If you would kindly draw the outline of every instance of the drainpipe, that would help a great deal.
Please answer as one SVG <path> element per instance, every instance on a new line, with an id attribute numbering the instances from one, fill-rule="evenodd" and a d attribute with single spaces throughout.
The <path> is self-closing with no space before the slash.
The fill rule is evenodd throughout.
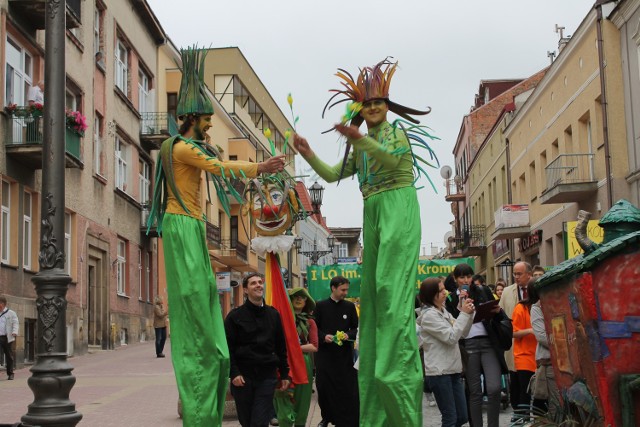
<path id="1" fill-rule="evenodd" d="M 611 167 L 611 158 L 609 142 L 608 119 L 605 70 L 605 62 L 603 48 L 604 48 L 602 27 L 603 15 L 602 8 L 603 4 L 609 3 L 609 0 L 604 1 L 598 0 L 594 6 L 597 13 L 597 42 L 599 66 L 601 91 L 601 103 L 603 130 L 603 138 L 605 158 L 605 168 L 607 183 L 607 196 L 608 210 L 613 206 L 613 191 Z"/>
<path id="2" fill-rule="evenodd" d="M 507 200 L 508 204 L 512 204 L 512 193 L 511 182 L 510 159 L 510 142 L 508 138 L 505 138 L 506 144 L 506 168 L 507 184 L 506 182 L 507 188 Z M 515 257 L 514 238 L 508 240 L 510 240 L 509 250 L 510 252 L 510 258 L 511 262 L 514 262 Z"/>

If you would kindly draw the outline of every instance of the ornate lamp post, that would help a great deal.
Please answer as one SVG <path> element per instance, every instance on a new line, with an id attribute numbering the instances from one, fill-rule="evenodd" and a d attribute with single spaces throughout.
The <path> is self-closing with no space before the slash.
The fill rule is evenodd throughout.
<path id="1" fill-rule="evenodd" d="M 36 288 L 37 324 L 36 363 L 31 369 L 32 375 L 27 382 L 34 395 L 34 401 L 29 405 L 27 414 L 21 418 L 25 424 L 43 426 L 75 426 L 83 416 L 75 410 L 75 404 L 68 398 L 76 379 L 71 373 L 73 367 L 67 362 L 66 339 L 66 294 L 71 278 L 65 271 L 64 234 L 65 182 L 65 62 L 66 0 L 47 0 L 45 7 L 45 90 L 46 107 L 44 111 L 41 217 L 42 221 L 39 260 L 40 271 L 32 278 Z"/>
<path id="2" fill-rule="evenodd" d="M 324 188 L 316 181 L 308 190 L 310 195 L 313 209 L 313 213 L 316 214 L 320 213 L 320 208 L 322 204 Z"/>
<path id="3" fill-rule="evenodd" d="M 331 235 L 327 237 L 327 250 L 318 249 L 318 244 L 317 239 L 314 238 L 312 250 L 302 250 L 303 243 L 303 239 L 300 237 L 296 237 L 294 240 L 294 246 L 296 249 L 297 253 L 308 257 L 313 265 L 317 264 L 318 260 L 322 257 L 333 252 L 335 245 L 335 237 Z"/>

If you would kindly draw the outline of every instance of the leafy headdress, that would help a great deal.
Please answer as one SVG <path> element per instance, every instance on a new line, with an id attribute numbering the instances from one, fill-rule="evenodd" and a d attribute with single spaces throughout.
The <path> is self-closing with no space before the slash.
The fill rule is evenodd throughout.
<path id="1" fill-rule="evenodd" d="M 185 138 L 180 135 L 174 135 L 163 142 L 160 149 L 160 154 L 156 169 L 156 176 L 155 189 L 148 224 L 148 231 L 157 222 L 157 232 L 161 234 L 163 217 L 165 212 L 170 188 L 172 193 L 186 213 L 190 213 L 183 201 L 175 182 L 172 151 L 175 143 L 181 140 L 190 145 L 191 149 L 196 151 L 198 156 L 204 156 L 208 159 L 221 159 L 219 152 L 212 146 L 203 141 L 197 141 Z M 204 82 L 204 66 L 207 50 L 198 48 L 195 46 L 181 50 L 182 68 L 182 75 L 176 114 L 182 120 L 188 115 L 210 115 L 214 113 L 213 105 L 207 94 L 206 86 Z M 230 217 L 230 204 L 227 192 L 238 201 L 242 203 L 242 195 L 234 187 L 230 181 L 240 178 L 236 176 L 232 170 L 226 171 L 222 168 L 220 177 L 207 172 L 207 191 L 209 200 L 211 200 L 209 181 L 213 182 L 222 207 Z M 242 178 L 246 177 L 241 170 Z"/>
<path id="2" fill-rule="evenodd" d="M 362 103 L 380 98 L 386 102 L 390 111 L 401 117 L 392 123 L 394 129 L 404 132 L 410 142 L 411 152 L 417 181 L 423 174 L 428 179 L 433 189 L 437 192 L 424 167 L 439 167 L 439 162 L 435 153 L 428 144 L 427 140 L 440 139 L 431 135 L 428 127 L 419 125 L 419 121 L 412 115 L 425 115 L 431 112 L 431 107 L 423 111 L 404 106 L 390 100 L 389 95 L 390 84 L 399 62 L 393 62 L 388 57 L 373 66 L 361 68 L 355 79 L 348 71 L 340 68 L 336 74 L 340 79 L 341 89 L 334 89 L 329 91 L 334 93 L 325 105 L 322 115 L 334 106 L 344 102 L 350 103 L 343 121 L 359 127 L 363 121 L 360 111 Z M 347 142 L 339 177 L 339 181 L 343 176 L 350 152 L 350 144 Z M 431 162 L 414 153 L 413 148 L 427 149 Z M 397 152 L 396 155 L 401 155 L 405 152 Z"/>
<path id="3" fill-rule="evenodd" d="M 363 103 L 375 99 L 384 99 L 388 105 L 389 110 L 401 117 L 417 125 L 420 121 L 410 116 L 415 115 L 425 115 L 430 113 L 431 109 L 424 111 L 413 109 L 394 102 L 389 99 L 389 90 L 391 81 L 399 62 L 392 62 L 388 57 L 371 67 L 367 67 L 361 68 L 355 79 L 347 70 L 339 68 L 336 74 L 341 80 L 342 89 L 334 89 L 329 91 L 335 93 L 328 101 L 323 110 L 323 118 L 326 111 L 336 105 L 345 102 Z M 351 119 L 351 124 L 358 126 L 362 125 L 363 119 L 358 112 Z M 341 96 L 342 99 L 334 100 Z"/>

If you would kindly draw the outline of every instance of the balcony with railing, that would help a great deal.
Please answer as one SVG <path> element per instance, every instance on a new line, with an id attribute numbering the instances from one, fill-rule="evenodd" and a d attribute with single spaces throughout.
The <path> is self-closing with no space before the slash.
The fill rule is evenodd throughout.
<path id="1" fill-rule="evenodd" d="M 148 221 L 150 213 L 150 202 L 141 204 L 141 215 L 140 230 L 143 237 L 159 237 L 159 236 L 155 222 L 151 227 L 148 227 Z"/>
<path id="2" fill-rule="evenodd" d="M 5 147 L 7 155 L 17 160 L 21 163 L 35 170 L 42 168 L 43 154 L 43 125 L 44 121 L 42 116 L 35 117 L 31 116 L 24 117 L 10 116 L 7 120 L 7 132 L 5 140 Z M 65 131 L 65 164 L 67 168 L 83 168 L 83 163 L 81 159 L 81 137 L 73 131 L 67 128 Z"/>
<path id="3" fill-rule="evenodd" d="M 464 192 L 462 181 L 460 177 L 456 177 L 455 179 L 449 179 L 445 180 L 446 194 L 444 199 L 448 202 L 453 202 L 464 201 L 466 196 Z"/>
<path id="4" fill-rule="evenodd" d="M 140 136 L 143 147 L 148 150 L 154 149 L 158 149 L 163 141 L 170 136 L 178 134 L 178 125 L 173 115 L 167 112 L 141 112 Z"/>
<path id="5" fill-rule="evenodd" d="M 545 168 L 546 184 L 546 188 L 543 192 L 540 199 L 542 204 L 549 204 L 573 202 L 582 200 L 593 195 L 597 189 L 597 181 L 594 170 L 594 154 L 561 154 L 555 159 Z"/>
<path id="6" fill-rule="evenodd" d="M 495 229 L 491 236 L 493 240 L 518 238 L 529 233 L 530 229 L 529 206 L 525 204 L 512 204 L 510 205 L 503 205 L 494 213 Z"/>
<path id="7" fill-rule="evenodd" d="M 206 224 L 206 236 L 207 242 L 209 247 L 215 249 L 220 249 L 222 240 L 221 239 L 221 231 L 220 227 L 207 221 Z"/>
<path id="8" fill-rule="evenodd" d="M 473 226 L 468 226 L 463 229 L 462 252 L 464 256 L 481 256 L 486 254 L 487 245 L 486 244 L 485 231 L 486 229 L 484 225 L 477 225 Z"/>
<path id="9" fill-rule="evenodd" d="M 248 261 L 248 246 L 236 239 L 222 239 L 220 243 L 219 249 L 210 250 L 210 253 L 215 257 L 217 262 L 228 267 L 231 267 L 239 271 L 247 271 L 251 268 Z"/>
<path id="10" fill-rule="evenodd" d="M 9 8 L 10 12 L 13 17 L 19 17 L 21 22 L 35 30 L 44 30 L 45 26 L 46 0 L 9 0 Z M 66 29 L 79 28 L 81 24 L 81 0 L 66 0 Z"/>
<path id="11" fill-rule="evenodd" d="M 450 252 L 449 258 L 459 258 L 463 257 L 464 239 L 458 236 L 452 236 L 448 238 L 449 250 L 449 254 Z"/>

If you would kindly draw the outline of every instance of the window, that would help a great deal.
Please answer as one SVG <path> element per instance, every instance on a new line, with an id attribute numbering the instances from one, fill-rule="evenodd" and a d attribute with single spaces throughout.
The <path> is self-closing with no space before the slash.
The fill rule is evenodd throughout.
<path id="1" fill-rule="evenodd" d="M 100 8 L 96 7 L 94 11 L 94 38 L 93 42 L 94 48 L 94 54 L 97 54 L 98 52 L 102 52 L 102 44 L 103 22 L 103 12 Z M 99 61 L 101 59 L 95 58 Z"/>
<path id="2" fill-rule="evenodd" d="M 105 161 L 103 141 L 102 142 L 103 119 L 96 113 L 94 121 L 94 173 L 100 176 L 105 177 Z"/>
<path id="3" fill-rule="evenodd" d="M 339 250 L 339 256 L 340 258 L 344 258 L 348 257 L 348 243 L 340 243 Z"/>
<path id="4" fill-rule="evenodd" d="M 64 229 L 64 242 L 65 264 L 65 272 L 70 275 L 71 275 L 72 248 L 72 220 L 71 222 L 72 217 L 70 213 L 66 212 L 65 211 Z"/>
<path id="5" fill-rule="evenodd" d="M 143 300 L 143 268 L 142 251 L 139 247 L 138 250 L 138 288 L 139 300 Z"/>
<path id="6" fill-rule="evenodd" d="M 5 99 L 5 105 L 13 103 L 22 106 L 26 105 L 26 99 L 28 91 L 32 84 L 32 57 L 25 50 L 7 36 L 6 50 Z"/>
<path id="7" fill-rule="evenodd" d="M 128 164 L 130 153 L 130 148 L 120 137 L 116 135 L 115 145 L 116 169 L 115 177 L 116 183 L 116 188 L 117 188 L 125 192 L 127 191 L 128 173 Z"/>
<path id="8" fill-rule="evenodd" d="M 1 261 L 7 264 L 10 260 L 10 249 L 11 245 L 10 238 L 10 226 L 11 218 L 10 214 L 11 210 L 10 202 L 11 198 L 11 187 L 9 183 L 3 180 L 2 183 L 2 194 L 1 217 L 1 237 L 2 241 L 1 246 Z"/>
<path id="9" fill-rule="evenodd" d="M 117 295 L 126 295 L 126 243 L 124 240 L 118 239 L 117 248 Z"/>
<path id="10" fill-rule="evenodd" d="M 31 269 L 32 231 L 32 197 L 31 193 L 24 191 L 23 208 L 23 267 L 28 270 Z"/>
<path id="11" fill-rule="evenodd" d="M 144 71 L 140 70 L 138 74 L 138 111 L 141 113 L 149 112 L 152 105 L 150 94 L 150 79 Z"/>
<path id="12" fill-rule="evenodd" d="M 116 73 L 115 80 L 115 84 L 126 96 L 128 93 L 128 50 L 121 40 L 118 38 L 116 45 L 116 52 L 115 65 Z"/>
<path id="13" fill-rule="evenodd" d="M 168 114 L 175 118 L 177 118 L 177 93 L 167 93 L 167 110 Z"/>
<path id="14" fill-rule="evenodd" d="M 238 240 L 238 216 L 231 216 L 230 219 L 230 247 L 232 248 L 236 248 Z"/>
<path id="15" fill-rule="evenodd" d="M 139 158 L 139 195 L 140 197 L 139 202 L 142 204 L 149 202 L 150 186 L 150 165 L 145 161 Z"/>
<path id="16" fill-rule="evenodd" d="M 143 266 L 143 273 L 144 277 L 143 279 L 144 293 L 146 302 L 151 302 L 152 298 L 151 289 L 151 252 L 145 252 L 144 257 L 145 255 Z"/>

